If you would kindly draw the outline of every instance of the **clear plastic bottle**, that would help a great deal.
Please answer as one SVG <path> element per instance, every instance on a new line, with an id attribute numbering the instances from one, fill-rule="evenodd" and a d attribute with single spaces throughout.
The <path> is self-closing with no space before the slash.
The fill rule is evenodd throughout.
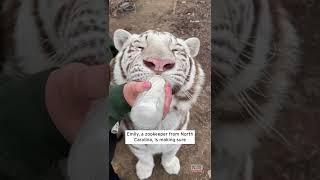
<path id="1" fill-rule="evenodd" d="M 130 113 L 130 117 L 134 125 L 137 129 L 156 129 L 159 125 L 162 119 L 163 115 L 163 111 L 165 96 L 165 80 L 160 76 L 156 75 L 149 79 L 150 83 L 151 81 L 152 87 L 147 91 L 143 92 L 139 94 L 134 105 L 133 105 Z"/>

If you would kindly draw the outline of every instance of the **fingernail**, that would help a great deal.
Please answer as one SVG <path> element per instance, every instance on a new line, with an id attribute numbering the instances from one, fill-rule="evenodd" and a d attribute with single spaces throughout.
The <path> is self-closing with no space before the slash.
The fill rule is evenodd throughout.
<path id="1" fill-rule="evenodd" d="M 164 120 L 167 114 L 167 112 L 163 112 L 162 120 Z"/>
<path id="2" fill-rule="evenodd" d="M 147 89 L 151 88 L 151 83 L 147 81 L 146 80 L 143 84 L 143 86 L 146 90 Z"/>
<path id="3" fill-rule="evenodd" d="M 171 91 L 171 87 L 170 83 L 167 83 L 166 89 L 167 91 Z"/>

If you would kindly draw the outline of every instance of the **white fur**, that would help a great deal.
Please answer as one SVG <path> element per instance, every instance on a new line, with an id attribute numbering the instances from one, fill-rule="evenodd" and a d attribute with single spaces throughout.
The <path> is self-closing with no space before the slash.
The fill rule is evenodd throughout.
<path id="1" fill-rule="evenodd" d="M 114 82 L 117 84 L 122 84 L 133 79 L 134 75 L 137 72 L 131 73 L 130 69 L 124 73 L 129 79 L 124 79 L 121 74 L 121 65 L 124 70 L 130 61 L 129 56 L 126 49 L 130 44 L 136 40 L 141 40 L 139 46 L 145 47 L 142 52 L 137 50 L 130 55 L 135 55 L 135 64 L 141 68 L 146 75 L 140 79 L 134 79 L 135 80 L 141 80 L 146 79 L 154 73 L 141 64 L 142 59 L 151 57 L 155 58 L 172 59 L 176 61 L 176 67 L 182 67 L 189 69 L 190 64 L 181 63 L 179 59 L 174 59 L 181 57 L 178 55 L 175 56 L 167 47 L 172 48 L 177 48 L 169 41 L 176 41 L 182 45 L 190 58 L 194 57 L 198 54 L 200 46 L 200 42 L 198 38 L 190 38 L 186 40 L 179 39 L 170 39 L 172 35 L 168 33 L 160 33 L 152 31 L 147 31 L 148 38 L 147 42 L 143 41 L 144 38 L 139 39 L 139 35 L 130 33 L 120 29 L 115 31 L 114 36 L 114 43 L 117 49 L 121 51 L 119 53 L 115 59 L 115 64 L 113 72 L 114 76 Z M 200 65 L 196 66 L 193 60 L 191 77 L 189 82 L 184 84 L 178 93 L 173 98 L 169 112 L 165 118 L 156 129 L 167 130 L 177 129 L 182 121 L 187 117 L 186 121 L 182 128 L 182 129 L 186 129 L 189 121 L 189 113 L 190 109 L 197 99 L 202 89 L 204 81 L 204 73 Z M 136 166 L 136 172 L 139 179 L 145 179 L 151 176 L 154 165 L 153 159 L 153 155 L 161 153 L 162 155 L 161 163 L 165 170 L 169 174 L 178 174 L 180 170 L 180 164 L 179 159 L 175 156 L 181 145 L 173 145 L 167 144 L 162 145 L 152 144 L 150 145 L 129 145 L 129 148 L 138 159 Z M 184 102 L 179 101 L 176 96 L 183 96 L 185 91 L 189 90 L 194 84 L 196 84 L 195 88 L 195 92 L 192 98 Z M 172 84 L 176 83 L 170 78 L 170 73 L 174 73 L 177 68 L 176 68 L 160 74 Z M 196 67 L 198 72 L 198 78 L 195 82 L 195 75 Z M 120 127 L 123 131 L 125 128 L 124 123 L 121 122 Z M 179 112 L 173 109 L 174 105 L 178 108 Z M 122 64 L 120 64 L 120 57 L 122 57 Z"/>
<path id="2" fill-rule="evenodd" d="M 200 48 L 200 40 L 197 38 L 190 38 L 186 40 L 185 39 L 185 43 L 188 47 L 190 51 L 190 55 L 193 57 L 197 56 Z"/>
<path id="3" fill-rule="evenodd" d="M 115 44 L 116 49 L 120 51 L 124 45 L 125 42 L 127 42 L 131 35 L 130 33 L 124 30 L 120 29 L 116 30 L 114 33 L 114 38 L 113 36 L 114 42 L 114 46 Z"/>

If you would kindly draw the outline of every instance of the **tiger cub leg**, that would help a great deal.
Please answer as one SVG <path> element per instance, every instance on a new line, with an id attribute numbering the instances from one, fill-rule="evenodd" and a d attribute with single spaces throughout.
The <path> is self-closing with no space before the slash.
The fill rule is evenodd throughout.
<path id="1" fill-rule="evenodd" d="M 141 179 L 145 179 L 149 178 L 152 174 L 153 169 L 154 167 L 154 163 L 153 154 L 148 150 L 146 145 L 129 145 L 130 148 L 133 153 L 138 159 L 138 161 L 136 165 L 136 173 L 140 180 Z"/>
<path id="2" fill-rule="evenodd" d="M 171 147 L 167 149 L 171 149 L 170 150 L 162 153 L 161 162 L 161 163 L 165 170 L 168 174 L 178 174 L 180 170 L 180 163 L 178 157 L 177 158 L 176 154 L 179 149 L 181 145 L 170 145 Z"/>

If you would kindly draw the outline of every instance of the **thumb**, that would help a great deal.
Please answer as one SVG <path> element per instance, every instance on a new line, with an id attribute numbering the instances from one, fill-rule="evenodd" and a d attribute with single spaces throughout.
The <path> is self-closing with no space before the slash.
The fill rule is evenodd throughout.
<path id="1" fill-rule="evenodd" d="M 137 93 L 138 94 L 150 88 L 151 88 L 151 83 L 149 81 L 146 81 L 142 82 L 131 82 L 133 83 L 129 85 L 134 89 L 132 89 L 134 93 Z"/>
<path id="2" fill-rule="evenodd" d="M 167 115 L 170 110 L 170 106 L 172 101 L 172 90 L 170 85 L 171 84 L 167 82 L 165 85 L 165 100 L 163 114 L 163 119 L 164 119 L 166 115 Z"/>
<path id="3" fill-rule="evenodd" d="M 138 82 L 132 81 L 133 82 L 129 82 L 124 86 L 123 91 L 124 97 L 130 106 L 132 106 L 134 103 L 138 95 L 139 94 L 151 88 L 151 83 L 147 81 L 142 82 Z"/>

